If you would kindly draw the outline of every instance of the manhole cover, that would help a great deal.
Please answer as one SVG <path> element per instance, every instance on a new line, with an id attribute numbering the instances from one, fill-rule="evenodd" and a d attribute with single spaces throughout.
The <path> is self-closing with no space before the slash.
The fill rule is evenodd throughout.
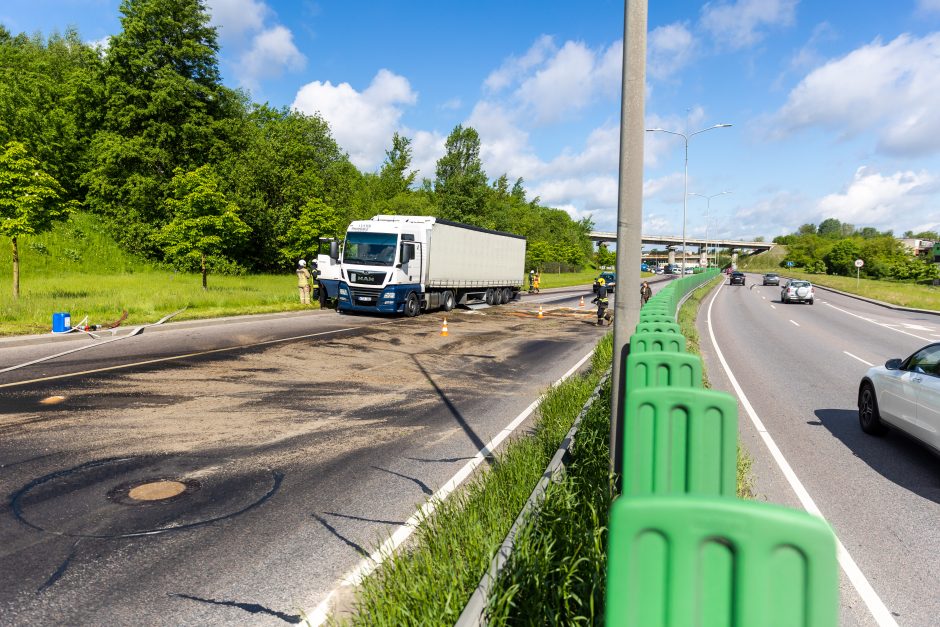
<path id="1" fill-rule="evenodd" d="M 99 460 L 37 478 L 19 490 L 11 500 L 13 512 L 25 524 L 43 531 L 73 537 L 113 538 L 155 534 L 198 526 L 233 517 L 261 504 L 278 490 L 282 476 L 266 468 L 251 467 L 239 460 L 183 456 L 169 457 L 145 456 L 139 457 Z"/>
<path id="2" fill-rule="evenodd" d="M 187 489 L 184 483 L 176 481 L 157 481 L 139 485 L 129 490 L 128 495 L 132 500 L 149 501 L 154 501 L 168 499 L 180 495 Z"/>

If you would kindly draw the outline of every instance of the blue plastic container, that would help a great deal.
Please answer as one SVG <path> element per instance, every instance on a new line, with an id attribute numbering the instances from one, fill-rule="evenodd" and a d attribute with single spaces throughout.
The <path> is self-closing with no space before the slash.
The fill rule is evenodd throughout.
<path id="1" fill-rule="evenodd" d="M 70 313 L 66 312 L 59 313 L 54 313 L 52 317 L 52 333 L 63 333 L 69 331 L 71 328 L 71 324 Z"/>

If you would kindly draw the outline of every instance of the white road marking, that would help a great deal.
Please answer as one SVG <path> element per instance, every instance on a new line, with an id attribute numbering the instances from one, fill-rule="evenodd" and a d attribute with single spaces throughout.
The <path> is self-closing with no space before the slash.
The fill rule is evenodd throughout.
<path id="1" fill-rule="evenodd" d="M 315 627 L 323 624 L 328 620 L 333 599 L 342 588 L 359 585 L 361 581 L 382 564 L 418 527 L 420 523 L 434 512 L 438 503 L 444 500 L 468 478 L 505 439 L 529 417 L 546 395 L 542 395 L 525 409 L 488 443 L 447 482 L 427 500 L 425 504 L 401 526 L 397 528 L 379 548 L 366 558 L 362 559 L 352 570 L 342 577 L 334 588 L 312 611 L 303 614 L 308 625 Z M 551 386 L 556 387 L 577 371 L 594 353 L 593 349 Z"/>
<path id="2" fill-rule="evenodd" d="M 929 339 L 900 329 L 894 328 L 889 324 L 877 322 L 875 320 L 858 315 L 829 303 L 826 303 L 829 307 L 846 314 L 871 323 L 881 327 L 919 339 L 926 342 L 930 341 Z"/>
<path id="3" fill-rule="evenodd" d="M 914 324 L 902 323 L 902 327 L 903 326 L 908 329 L 920 331 L 930 331 L 935 330 L 932 328 Z"/>
<path id="4" fill-rule="evenodd" d="M 801 326 L 798 323 L 791 319 L 790 318 L 789 322 L 794 325 L 798 327 Z"/>
<path id="5" fill-rule="evenodd" d="M 770 305 L 772 309 L 776 309 L 775 305 L 771 304 Z"/>
<path id="6" fill-rule="evenodd" d="M 874 366 L 874 364 L 870 363 L 863 359 L 847 351 L 843 351 L 843 353 L 857 360 L 870 367 Z"/>
<path id="7" fill-rule="evenodd" d="M 721 287 L 720 285 L 709 303 L 707 314 L 707 324 L 712 344 L 723 368 L 741 403 L 755 428 L 769 450 L 772 456 L 806 511 L 825 520 L 824 516 L 780 450 L 753 408 L 732 372 L 719 347 L 713 329 L 711 312 L 713 304 Z M 897 623 L 885 605 L 833 530 L 837 545 L 837 557 L 840 565 L 868 608 L 879 627 L 897 627 Z"/>

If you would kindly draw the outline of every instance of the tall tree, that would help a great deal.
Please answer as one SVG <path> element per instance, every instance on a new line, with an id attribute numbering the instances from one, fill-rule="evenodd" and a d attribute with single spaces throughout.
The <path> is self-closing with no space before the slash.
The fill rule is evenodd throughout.
<path id="1" fill-rule="evenodd" d="M 176 168 L 192 170 L 211 161 L 224 127 L 218 122 L 230 116 L 237 98 L 222 86 L 217 61 L 217 34 L 203 0 L 123 0 L 120 8 L 122 31 L 111 38 L 100 79 L 102 110 L 99 130 L 90 148 L 91 167 L 83 179 L 88 187 L 88 203 L 92 209 L 111 217 L 116 233 L 129 248 L 139 250 L 151 229 L 166 223 L 169 217 L 163 200 L 167 186 Z"/>
<path id="2" fill-rule="evenodd" d="M 178 167 L 170 185 L 170 194 L 165 203 L 167 210 L 173 217 L 153 238 L 162 246 L 167 257 L 185 268 L 198 263 L 202 276 L 202 289 L 207 289 L 208 260 L 210 256 L 222 255 L 233 248 L 248 235 L 250 228 L 238 217 L 238 206 L 228 200 L 221 191 L 218 178 L 209 166 L 202 166 L 193 171 L 185 172 Z"/>
<path id="3" fill-rule="evenodd" d="M 480 226 L 486 226 L 484 213 L 485 201 L 489 189 L 480 158 L 480 137 L 475 129 L 458 125 L 447 138 L 445 145 L 445 153 L 437 162 L 434 190 L 438 200 L 440 217 L 456 220 Z"/>
<path id="4" fill-rule="evenodd" d="M 38 160 L 30 156 L 22 143 L 14 141 L 6 144 L 0 157 L 0 233 L 10 238 L 12 243 L 13 279 L 13 296 L 18 299 L 20 291 L 19 260 L 18 240 L 23 236 L 36 234 L 50 229 L 56 220 L 66 217 L 75 208 L 75 201 L 65 201 L 63 188 L 53 177 L 44 171 Z"/>
<path id="5" fill-rule="evenodd" d="M 386 153 L 386 159 L 380 171 L 379 178 L 382 184 L 382 190 L 387 200 L 409 189 L 417 176 L 417 172 L 409 170 L 411 166 L 412 156 L 411 140 L 395 132 L 392 141 L 392 146 Z"/>

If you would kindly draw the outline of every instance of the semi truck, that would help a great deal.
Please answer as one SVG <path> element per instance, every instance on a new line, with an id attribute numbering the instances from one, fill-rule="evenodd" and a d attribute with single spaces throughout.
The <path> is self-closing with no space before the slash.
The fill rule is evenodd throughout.
<path id="1" fill-rule="evenodd" d="M 338 300 L 338 287 L 341 276 L 341 271 L 338 259 L 338 249 L 339 241 L 335 238 L 319 238 L 316 258 L 318 273 L 316 287 L 318 291 L 317 296 L 322 309 L 335 308 Z"/>
<path id="2" fill-rule="evenodd" d="M 337 255 L 340 269 L 337 308 L 340 313 L 354 311 L 404 314 L 412 318 L 423 311 L 439 308 L 447 312 L 459 304 L 483 302 L 490 306 L 504 304 L 516 298 L 522 286 L 525 267 L 526 240 L 522 236 L 490 230 L 426 216 L 377 215 L 369 220 L 354 221 L 349 226 L 341 249 Z"/>

